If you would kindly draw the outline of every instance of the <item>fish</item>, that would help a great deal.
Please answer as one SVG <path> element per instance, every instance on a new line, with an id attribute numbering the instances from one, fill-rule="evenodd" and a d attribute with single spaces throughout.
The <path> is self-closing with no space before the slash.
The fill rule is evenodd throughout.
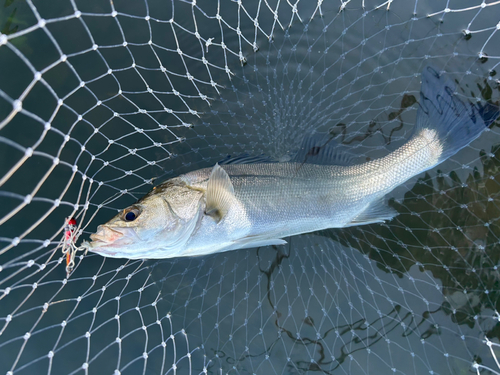
<path id="1" fill-rule="evenodd" d="M 402 146 L 382 158 L 359 162 L 339 146 L 305 144 L 298 153 L 298 157 L 286 162 L 256 162 L 249 164 L 225 164 L 197 170 L 172 178 L 157 186 L 134 204 L 121 211 L 107 223 L 100 225 L 85 245 L 90 251 L 106 257 L 134 259 L 159 259 L 206 255 L 225 251 L 273 245 L 285 245 L 287 237 L 330 228 L 340 228 L 384 222 L 396 217 L 397 212 L 387 204 L 386 195 L 409 179 L 438 165 L 472 142 L 499 117 L 498 108 L 491 104 L 472 103 L 459 97 L 454 83 L 434 67 L 428 66 L 422 71 L 419 105 L 412 134 Z"/>

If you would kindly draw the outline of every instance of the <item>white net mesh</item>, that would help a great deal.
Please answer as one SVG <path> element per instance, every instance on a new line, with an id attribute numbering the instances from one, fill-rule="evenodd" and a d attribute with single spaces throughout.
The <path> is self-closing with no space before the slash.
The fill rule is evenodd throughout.
<path id="1" fill-rule="evenodd" d="M 0 374 L 305 374 L 435 374 L 500 373 L 500 274 L 498 268 L 500 261 L 500 135 L 497 122 L 474 143 L 440 166 L 396 189 L 392 205 L 401 215 L 386 224 L 327 231 L 290 238 L 288 246 L 234 251 L 211 256 L 154 261 L 125 261 L 77 252 L 73 272 L 66 276 L 66 256 L 61 245 L 68 216 L 77 218 L 77 244 L 118 211 L 142 196 L 158 181 L 195 169 L 211 166 L 231 155 L 267 155 L 285 160 L 308 132 L 329 130 L 362 157 L 372 158 L 387 154 L 407 138 L 414 124 L 422 69 L 430 63 L 455 79 L 463 97 L 496 103 L 499 95 L 497 72 L 500 61 L 500 2 L 483 0 L 363 1 L 188 1 L 4 0 L 0 13 Z"/>

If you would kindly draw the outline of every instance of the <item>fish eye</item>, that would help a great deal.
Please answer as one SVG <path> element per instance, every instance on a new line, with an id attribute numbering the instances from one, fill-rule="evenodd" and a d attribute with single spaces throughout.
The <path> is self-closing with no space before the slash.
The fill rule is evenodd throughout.
<path id="1" fill-rule="evenodd" d="M 125 221 L 127 221 L 129 222 L 133 221 L 139 216 L 140 212 L 137 208 L 133 208 L 126 212 L 125 211 L 123 218 L 124 216 Z"/>

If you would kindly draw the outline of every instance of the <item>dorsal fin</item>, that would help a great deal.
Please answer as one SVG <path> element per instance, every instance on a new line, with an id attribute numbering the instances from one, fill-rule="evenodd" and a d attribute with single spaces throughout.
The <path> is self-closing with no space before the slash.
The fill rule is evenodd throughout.
<path id="1" fill-rule="evenodd" d="M 332 135 L 325 133 L 316 133 L 312 135 L 305 137 L 297 153 L 292 160 L 293 162 L 326 165 L 341 165 L 346 166 L 356 164 L 357 157 L 349 152 L 347 148 L 339 144 L 334 140 Z"/>
<path id="2" fill-rule="evenodd" d="M 223 168 L 216 164 L 213 168 L 209 178 L 206 193 L 206 205 L 205 214 L 212 217 L 218 224 L 222 220 L 229 210 L 232 201 L 234 197 L 234 189 L 231 181 L 228 175 Z"/>

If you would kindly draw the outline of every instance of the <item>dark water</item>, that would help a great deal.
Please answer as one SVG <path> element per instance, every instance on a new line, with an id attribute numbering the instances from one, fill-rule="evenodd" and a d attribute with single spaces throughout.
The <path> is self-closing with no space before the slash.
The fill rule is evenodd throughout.
<path id="1" fill-rule="evenodd" d="M 164 179 L 241 154 L 262 155 L 286 161 L 308 133 L 328 130 L 363 159 L 376 158 L 404 143 L 414 124 L 422 69 L 431 63 L 454 78 L 464 99 L 498 102 L 498 4 L 481 2 L 401 1 L 377 5 L 351 1 L 339 12 L 339 4 L 297 3 L 297 13 L 289 3 L 273 2 L 200 2 L 196 5 L 179 1 L 35 2 L 4 0 L 0 5 L 0 312 L 0 373 L 23 374 L 161 374 L 165 373 L 256 374 L 391 374 L 455 374 L 499 372 L 495 362 L 499 338 L 499 195 L 500 138 L 497 124 L 467 148 L 437 168 L 411 180 L 391 193 L 390 205 L 400 213 L 391 223 L 320 232 L 291 238 L 287 246 L 236 251 L 204 257 L 156 261 L 127 261 L 78 254 L 75 271 L 66 279 L 65 260 L 56 244 L 62 236 L 65 218 L 74 215 L 83 229 L 79 242 L 110 217 Z M 12 113 L 16 100 L 22 102 L 22 113 Z"/>

